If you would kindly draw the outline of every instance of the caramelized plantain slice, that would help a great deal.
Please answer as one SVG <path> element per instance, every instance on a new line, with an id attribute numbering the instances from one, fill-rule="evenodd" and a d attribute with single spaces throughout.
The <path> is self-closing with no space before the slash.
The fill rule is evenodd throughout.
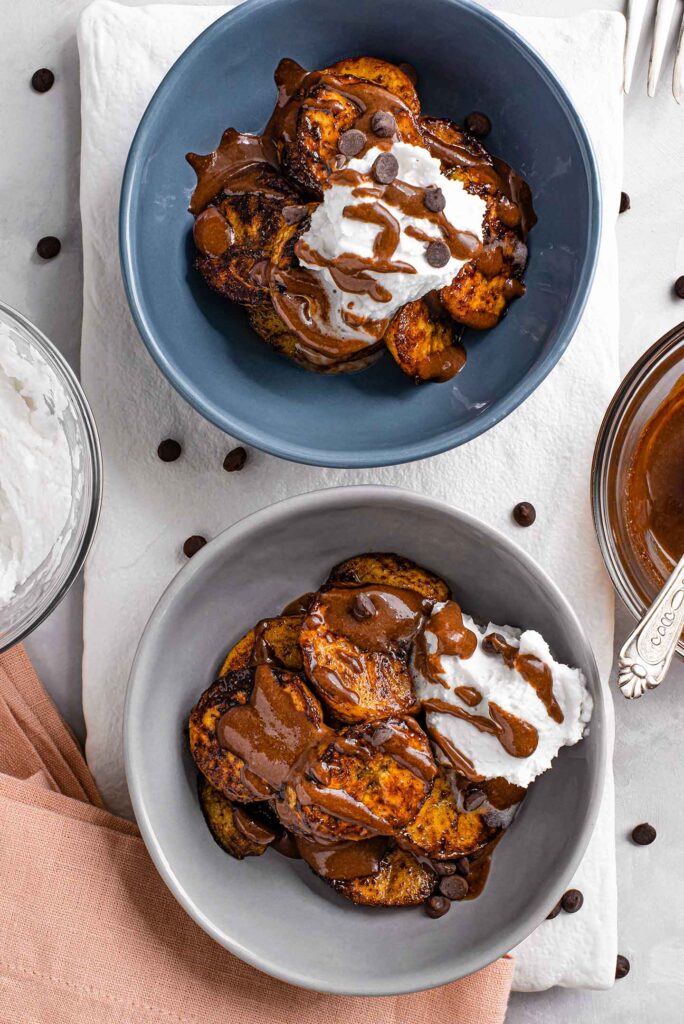
<path id="1" fill-rule="evenodd" d="M 386 855 L 377 873 L 368 877 L 345 880 L 332 880 L 328 883 L 340 894 L 356 904 L 370 906 L 407 907 L 420 905 L 432 895 L 436 886 L 437 878 L 430 868 L 421 864 L 410 852 L 395 847 Z"/>
<path id="2" fill-rule="evenodd" d="M 254 668 L 243 668 L 219 677 L 202 695 L 190 714 L 189 723 L 189 740 L 191 753 L 198 768 L 213 786 L 232 800 L 243 803 L 273 797 L 272 789 L 266 782 L 249 770 L 242 759 L 220 745 L 217 733 L 218 724 L 223 714 L 236 705 L 244 705 L 249 702 L 254 685 Z M 322 713 L 319 703 L 298 675 L 284 671 L 276 671 L 277 682 L 287 694 L 296 710 L 302 711 L 316 727 L 322 723 Z"/>
<path id="3" fill-rule="evenodd" d="M 381 584 L 413 590 L 430 600 L 437 602 L 449 600 L 451 596 L 450 589 L 440 577 L 408 559 L 393 553 L 385 552 L 370 552 L 350 557 L 333 567 L 326 582 L 326 586 L 338 584 Z"/>
<path id="4" fill-rule="evenodd" d="M 299 639 L 303 616 L 279 616 L 263 620 L 241 638 L 227 654 L 219 674 L 223 676 L 229 672 L 247 668 L 255 664 L 270 662 L 278 664 L 293 672 L 299 671 L 303 668 Z"/>
<path id="5" fill-rule="evenodd" d="M 502 267 L 502 272 L 491 276 L 486 275 L 472 262 L 463 266 L 454 280 L 440 291 L 440 298 L 446 310 L 457 322 L 477 330 L 483 330 L 497 326 L 511 301 L 525 293 L 524 285 L 512 275 L 511 265 L 504 261 Z"/>
<path id="6" fill-rule="evenodd" d="M 240 860 L 248 856 L 261 856 L 276 834 L 250 816 L 243 807 L 236 808 L 223 794 L 208 782 L 204 776 L 199 775 L 198 788 L 200 805 L 210 832 L 217 843 L 228 853 L 235 858 Z"/>
<path id="7" fill-rule="evenodd" d="M 331 73 L 335 75 L 350 75 L 379 85 L 386 90 L 396 96 L 417 116 L 420 112 L 420 102 L 414 84 L 404 71 L 396 65 L 376 57 L 362 56 L 340 60 L 324 70 L 327 73 Z"/>
<path id="8" fill-rule="evenodd" d="M 486 812 L 489 808 L 484 804 L 479 808 L 468 812 L 459 808 L 458 791 L 453 772 L 440 765 L 432 790 L 413 821 L 401 833 L 403 837 L 417 853 L 436 860 L 445 860 L 474 853 L 493 840 L 502 828 L 488 823 Z"/>
<path id="9" fill-rule="evenodd" d="M 458 340 L 457 328 L 452 317 L 447 315 L 439 299 L 426 297 L 406 304 L 397 312 L 384 336 L 384 342 L 402 371 L 417 381 L 447 381 L 462 369 L 466 358 L 464 349 Z"/>
<path id="10" fill-rule="evenodd" d="M 430 790 L 436 770 L 428 738 L 415 720 L 394 718 L 377 722 L 367 722 L 345 728 L 339 734 L 314 745 L 287 780 L 275 807 L 283 826 L 296 834 L 320 840 L 361 840 L 376 834 L 390 834 L 412 821 Z"/>

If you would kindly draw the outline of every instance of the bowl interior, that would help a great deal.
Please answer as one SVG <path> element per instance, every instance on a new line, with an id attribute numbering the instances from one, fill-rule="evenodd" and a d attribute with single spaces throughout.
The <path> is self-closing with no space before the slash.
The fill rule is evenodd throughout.
<path id="1" fill-rule="evenodd" d="M 595 662 L 575 617 L 556 588 L 527 557 L 497 533 L 447 506 L 404 492 L 375 488 L 345 488 L 295 498 L 252 516 L 220 535 L 189 563 L 171 585 L 147 627 L 131 674 L 125 724 L 127 775 L 138 822 L 159 870 L 183 905 L 213 937 L 251 963 L 285 980 L 318 990 L 362 994 L 385 994 L 417 990 L 446 983 L 481 967 L 514 946 L 542 920 L 559 897 L 583 851 L 597 812 L 603 765 L 604 714 Z M 554 768 L 533 785 L 520 813 L 497 850 L 485 893 L 473 902 L 460 904 L 442 920 L 432 921 L 418 910 L 371 910 L 355 907 L 336 895 L 305 866 L 272 853 L 238 863 L 214 844 L 198 805 L 196 773 L 183 736 L 188 713 L 203 689 L 211 682 L 227 648 L 257 620 L 280 609 L 290 599 L 320 584 L 336 561 L 364 550 L 395 550 L 442 574 L 466 609 L 477 617 L 538 629 L 547 638 L 558 659 L 583 668 L 597 704 L 589 736 L 576 747 L 564 749 Z"/>
<path id="2" fill-rule="evenodd" d="M 314 464 L 352 466 L 388 464 L 423 457 L 466 442 L 512 411 L 543 380 L 571 338 L 588 291 L 597 249 L 599 218 L 596 168 L 583 130 L 561 87 L 532 50 L 491 14 L 462 0 L 423 0 L 420 12 L 395 0 L 349 0 L 344 5 L 320 0 L 251 0 L 217 22 L 188 49 L 166 77 L 147 110 L 131 150 L 122 192 L 121 223 L 122 264 L 131 307 L 144 340 L 167 377 L 201 413 L 232 434 L 277 455 Z M 291 56 L 310 69 L 361 52 L 415 64 L 419 75 L 419 91 L 425 113 L 461 121 L 470 110 L 486 110 L 494 123 L 487 146 L 522 172 L 530 183 L 539 220 L 531 234 L 526 296 L 514 303 L 503 322 L 491 331 L 466 333 L 467 365 L 453 382 L 417 388 L 387 356 L 370 369 L 352 376 L 320 377 L 288 363 L 253 334 L 241 309 L 211 293 L 192 266 L 191 216 L 186 211 L 196 176 L 184 159 L 185 152 L 210 153 L 226 126 L 261 131 L 274 104 L 273 72 L 282 56 Z"/>

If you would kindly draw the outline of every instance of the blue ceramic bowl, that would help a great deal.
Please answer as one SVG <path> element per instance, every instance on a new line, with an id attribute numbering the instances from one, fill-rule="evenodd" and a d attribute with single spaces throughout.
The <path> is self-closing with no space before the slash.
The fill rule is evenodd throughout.
<path id="1" fill-rule="evenodd" d="M 153 97 L 134 138 L 124 176 L 120 215 L 121 262 L 129 303 L 143 340 L 166 377 L 201 414 L 234 437 L 279 456 L 299 462 L 340 467 L 384 466 L 431 456 L 471 440 L 505 417 L 532 393 L 556 363 L 573 335 L 590 289 L 600 235 L 600 199 L 597 168 L 586 132 L 564 89 L 536 53 L 498 18 L 467 0 L 423 0 L 417 5 L 395 0 L 249 0 L 211 25 L 178 59 Z M 467 365 L 451 383 L 415 386 L 387 356 L 368 370 L 350 376 L 325 377 L 302 370 L 276 354 L 250 330 L 243 310 L 211 293 L 192 266 L 192 217 L 186 211 L 196 176 L 183 157 L 188 150 L 206 154 L 216 146 L 225 126 L 259 132 L 275 102 L 274 69 L 284 55 L 314 69 L 344 57 L 364 53 L 412 63 L 419 72 L 419 93 L 425 113 L 461 121 L 472 109 L 488 112 L 494 125 L 487 146 L 522 172 L 531 185 L 539 222 L 531 233 L 526 296 L 514 303 L 502 323 L 488 332 L 466 332 Z"/>

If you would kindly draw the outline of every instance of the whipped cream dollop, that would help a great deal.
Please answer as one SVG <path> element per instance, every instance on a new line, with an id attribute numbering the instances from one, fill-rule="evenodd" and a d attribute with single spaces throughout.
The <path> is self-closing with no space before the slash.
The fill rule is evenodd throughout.
<path id="1" fill-rule="evenodd" d="M 47 559 L 69 518 L 72 501 L 72 469 L 69 447 L 62 423 L 62 415 L 67 405 L 67 398 L 54 373 L 37 353 L 29 359 L 20 354 L 7 326 L 0 324 L 0 607 L 8 603 L 16 590 Z"/>
<path id="2" fill-rule="evenodd" d="M 483 199 L 466 191 L 461 181 L 447 178 L 441 171 L 440 162 L 423 147 L 397 141 L 387 151 L 374 146 L 360 157 L 349 160 L 342 172 L 333 175 L 321 202 L 312 214 L 310 225 L 301 238 L 305 246 L 328 262 L 351 253 L 370 262 L 363 272 L 379 281 L 389 297 L 379 301 L 370 294 L 345 290 L 336 283 L 329 267 L 309 259 L 298 248 L 299 262 L 322 278 L 329 301 L 330 327 L 342 337 L 360 337 L 359 323 L 390 319 L 403 305 L 449 284 L 475 252 L 460 260 L 452 254 L 442 267 L 431 266 L 425 255 L 430 241 L 443 241 L 439 226 L 422 216 L 410 215 L 388 200 L 393 190 L 376 186 L 371 173 L 376 158 L 385 152 L 391 153 L 398 162 L 397 181 L 421 188 L 439 188 L 444 196 L 444 217 L 450 226 L 473 237 L 473 252 L 482 241 L 483 220 L 487 207 Z M 398 234 L 390 263 L 409 266 L 414 272 L 379 271 L 373 268 L 374 249 L 379 233 L 385 230 L 381 224 L 363 221 L 350 214 L 350 208 L 376 203 L 396 225 Z M 354 171 L 369 178 L 361 185 L 351 180 Z M 366 338 L 371 344 L 378 338 Z"/>
<path id="3" fill-rule="evenodd" d="M 425 646 L 432 668 L 426 675 L 425 664 L 414 653 L 412 671 L 416 695 L 426 706 L 427 725 L 441 760 L 448 761 L 460 757 L 472 776 L 487 779 L 501 777 L 518 786 L 526 787 L 539 775 L 548 769 L 562 746 L 575 744 L 582 739 L 593 710 L 593 702 L 581 670 L 556 662 L 540 633 L 490 623 L 484 630 L 468 616 L 463 614 L 463 626 L 475 636 L 476 644 L 470 657 L 438 653 L 439 639 L 430 629 L 430 622 L 445 604 L 436 604 L 425 630 Z M 484 638 L 497 634 L 498 649 Z M 447 711 L 430 710 L 431 701 L 438 707 L 445 706 Z"/>

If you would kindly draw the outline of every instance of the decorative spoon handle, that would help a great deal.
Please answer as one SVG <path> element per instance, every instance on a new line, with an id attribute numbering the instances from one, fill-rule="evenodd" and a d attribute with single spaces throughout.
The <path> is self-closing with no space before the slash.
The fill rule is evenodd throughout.
<path id="1" fill-rule="evenodd" d="M 640 622 L 624 644 L 620 652 L 618 664 L 618 684 L 624 696 L 629 699 L 641 697 L 646 690 L 653 689 L 661 683 L 667 672 L 681 634 L 684 623 L 684 557 L 683 557 Z"/>

